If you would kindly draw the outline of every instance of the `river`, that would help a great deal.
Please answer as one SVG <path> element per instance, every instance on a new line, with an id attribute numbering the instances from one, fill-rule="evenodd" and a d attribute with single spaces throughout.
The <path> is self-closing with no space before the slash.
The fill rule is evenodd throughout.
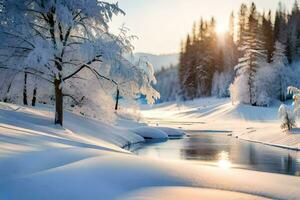
<path id="1" fill-rule="evenodd" d="M 200 133 L 194 132 L 189 134 L 182 139 L 174 139 L 161 143 L 153 143 L 149 142 L 131 147 L 131 151 L 138 155 L 147 157 L 158 158 L 166 160 L 182 160 L 190 162 L 194 164 L 204 164 L 215 165 L 224 168 L 237 168 L 253 170 L 266 172 L 286 174 L 296 176 L 300 176 L 300 152 L 298 151 L 289 150 L 251 142 L 245 141 L 219 133 Z"/>

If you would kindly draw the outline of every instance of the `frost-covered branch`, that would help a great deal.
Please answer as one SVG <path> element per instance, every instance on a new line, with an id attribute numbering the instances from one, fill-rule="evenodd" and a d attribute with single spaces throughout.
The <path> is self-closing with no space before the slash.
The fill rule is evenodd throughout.
<path id="1" fill-rule="evenodd" d="M 40 78 L 52 84 L 53 84 L 53 81 L 46 78 L 42 76 L 45 73 L 35 70 L 37 69 L 32 68 L 16 69 L 17 68 L 1 67 L 0 65 L 0 69 L 4 69 L 17 72 L 27 73 Z M 30 71 L 31 70 L 33 71 Z"/>
<path id="2" fill-rule="evenodd" d="M 78 105 L 82 104 L 82 103 L 84 99 L 84 97 L 83 97 L 79 100 L 78 100 L 73 96 L 70 94 L 63 94 L 64 97 L 69 97 L 70 98 Z"/>

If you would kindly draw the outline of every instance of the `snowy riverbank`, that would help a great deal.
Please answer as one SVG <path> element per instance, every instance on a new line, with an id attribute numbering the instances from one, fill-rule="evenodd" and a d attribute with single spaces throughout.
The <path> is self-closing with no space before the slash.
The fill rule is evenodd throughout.
<path id="1" fill-rule="evenodd" d="M 237 138 L 266 144 L 279 147 L 288 148 L 295 150 L 300 150 L 300 134 L 285 133 L 280 129 L 281 122 L 278 118 L 278 112 L 279 104 L 271 107 L 256 107 L 245 105 L 232 105 L 230 99 L 205 98 L 183 103 L 168 103 L 157 105 L 150 107 L 144 107 L 142 113 L 145 118 L 148 119 L 148 124 L 152 125 L 167 126 L 175 128 L 181 128 L 188 131 L 213 132 L 222 132 Z"/>
<path id="2" fill-rule="evenodd" d="M 201 198 L 210 199 L 216 199 L 222 195 L 222 199 L 262 199 L 266 198 L 287 199 L 296 199 L 300 197 L 299 185 L 300 181 L 297 177 L 235 169 L 224 169 L 212 166 L 202 165 L 195 165 L 177 161 L 164 161 L 156 159 L 143 158 L 136 156 L 120 147 L 129 143 L 141 142 L 144 138 L 134 133 L 131 129 L 108 125 L 95 120 L 88 119 L 69 113 L 65 114 L 65 127 L 61 128 L 53 125 L 52 120 L 53 113 L 47 108 L 34 109 L 21 107 L 15 105 L 0 103 L 0 199 L 45 199 L 146 199 L 171 199 L 176 195 L 189 199 Z M 187 122 L 192 124 L 193 121 L 186 118 Z M 163 112 L 161 118 L 168 113 Z"/>

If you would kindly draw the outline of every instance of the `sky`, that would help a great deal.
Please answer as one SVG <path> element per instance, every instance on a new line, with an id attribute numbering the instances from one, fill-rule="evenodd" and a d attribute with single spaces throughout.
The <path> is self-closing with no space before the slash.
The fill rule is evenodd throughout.
<path id="1" fill-rule="evenodd" d="M 135 52 L 141 52 L 157 54 L 162 54 L 175 53 L 179 52 L 180 44 L 181 40 L 185 38 L 187 34 L 191 31 L 194 21 L 199 21 L 201 17 L 207 19 L 214 15 L 217 21 L 217 31 L 220 33 L 227 30 L 230 13 L 239 9 L 241 3 L 248 3 L 255 2 L 259 10 L 276 10 L 279 0 L 117 0 L 109 0 L 109 2 L 118 2 L 121 9 L 125 11 L 126 15 L 114 17 L 111 26 L 111 31 L 116 32 L 123 24 L 130 29 L 129 34 L 137 36 L 139 38 L 132 42 L 135 47 Z M 285 4 L 288 9 L 291 8 L 295 0 L 282 0 L 281 2 Z"/>

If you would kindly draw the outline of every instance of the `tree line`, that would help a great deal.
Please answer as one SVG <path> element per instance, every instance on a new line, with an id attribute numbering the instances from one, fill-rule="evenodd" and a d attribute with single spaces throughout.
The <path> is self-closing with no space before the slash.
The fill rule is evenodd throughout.
<path id="1" fill-rule="evenodd" d="M 274 14 L 272 11 L 264 12 L 259 12 L 254 2 L 249 5 L 242 4 L 236 17 L 233 12 L 230 17 L 229 30 L 221 40 L 216 33 L 216 22 L 213 17 L 209 22 L 201 19 L 199 23 L 195 23 L 191 32 L 181 46 L 179 70 L 179 78 L 181 89 L 180 94 L 183 99 L 187 100 L 205 96 L 216 95 L 220 97 L 225 97 L 230 96 L 233 100 L 253 105 L 266 106 L 270 104 L 273 99 L 285 100 L 286 96 L 286 87 L 289 85 L 296 85 L 300 84 L 296 75 L 300 71 L 297 64 L 300 58 L 300 9 L 296 0 L 291 11 L 286 10 L 281 2 Z"/>

